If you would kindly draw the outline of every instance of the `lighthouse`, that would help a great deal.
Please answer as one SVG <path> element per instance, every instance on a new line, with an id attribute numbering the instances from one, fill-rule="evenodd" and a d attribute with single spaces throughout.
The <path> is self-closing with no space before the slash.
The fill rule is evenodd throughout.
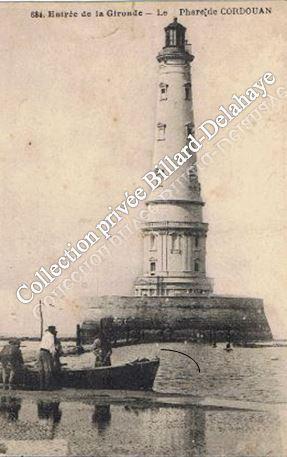
<path id="1" fill-rule="evenodd" d="M 157 56 L 158 64 L 157 109 L 153 156 L 153 162 L 154 172 L 161 176 L 162 184 L 151 194 L 147 202 L 148 210 L 148 219 L 142 228 L 143 244 L 143 274 L 135 280 L 134 291 L 136 296 L 195 296 L 210 295 L 212 291 L 212 282 L 206 275 L 206 240 L 208 229 L 208 224 L 203 222 L 202 210 L 204 205 L 201 196 L 201 190 L 196 167 L 196 153 L 193 152 L 191 157 L 168 179 L 162 179 L 162 177 L 168 174 L 164 166 L 164 158 L 171 158 L 189 143 L 188 135 L 194 133 L 191 74 L 191 63 L 194 58 L 190 51 L 190 46 L 185 39 L 186 29 L 175 18 L 172 23 L 165 27 L 165 41 L 164 46 Z"/>
<path id="2" fill-rule="evenodd" d="M 82 324 L 83 341 L 92 342 L 98 330 L 98 319 L 107 316 L 117 316 L 117 336 L 128 343 L 158 341 L 207 340 L 225 341 L 232 337 L 233 341 L 269 340 L 272 335 L 264 310 L 263 300 L 259 298 L 219 295 L 213 293 L 212 281 L 206 275 L 206 242 L 209 225 L 203 221 L 203 201 L 197 171 L 196 147 L 190 148 L 190 136 L 194 141 L 193 145 L 202 140 L 194 137 L 194 129 L 191 76 L 191 64 L 194 58 L 186 41 L 186 29 L 174 19 L 165 29 L 165 44 L 157 56 L 158 63 L 157 104 L 154 145 L 152 162 L 146 175 L 154 185 L 146 201 L 147 207 L 145 222 L 142 226 L 143 252 L 142 274 L 134 281 L 133 295 L 111 295 L 93 297 L 89 310 L 89 319 Z"/>

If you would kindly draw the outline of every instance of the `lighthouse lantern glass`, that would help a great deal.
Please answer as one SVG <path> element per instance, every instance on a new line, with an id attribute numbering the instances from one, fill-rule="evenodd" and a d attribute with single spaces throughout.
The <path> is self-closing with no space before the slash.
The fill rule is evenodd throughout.
<path id="1" fill-rule="evenodd" d="M 185 44 L 185 27 L 184 27 L 178 23 L 176 19 L 174 19 L 174 22 L 169 25 L 165 30 L 166 34 L 166 44 L 165 42 L 166 47 L 176 47 L 183 48 Z"/>

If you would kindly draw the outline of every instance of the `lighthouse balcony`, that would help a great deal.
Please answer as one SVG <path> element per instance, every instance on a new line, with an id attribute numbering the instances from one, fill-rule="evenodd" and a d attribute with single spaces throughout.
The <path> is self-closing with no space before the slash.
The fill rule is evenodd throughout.
<path id="1" fill-rule="evenodd" d="M 190 54 L 187 49 L 182 48 L 170 47 L 166 47 L 162 49 L 162 51 L 158 54 L 157 58 L 158 62 L 162 62 L 167 63 L 170 61 L 178 61 L 178 63 L 182 63 L 183 60 L 186 64 L 188 62 L 192 62 L 194 58 L 194 56 Z"/>
<path id="2" fill-rule="evenodd" d="M 206 223 L 201 222 L 181 221 L 153 221 L 151 222 L 146 222 L 143 227 L 144 232 L 145 231 L 154 231 L 166 229 L 186 229 L 197 232 L 201 231 L 206 232 L 207 232 L 208 228 L 208 224 Z"/>

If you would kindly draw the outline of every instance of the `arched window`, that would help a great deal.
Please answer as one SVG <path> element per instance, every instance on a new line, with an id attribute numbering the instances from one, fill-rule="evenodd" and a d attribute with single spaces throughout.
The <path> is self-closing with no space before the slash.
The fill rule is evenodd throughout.
<path id="1" fill-rule="evenodd" d="M 195 246 L 196 248 L 199 247 L 199 238 L 197 235 L 195 238 Z"/>
<path id="2" fill-rule="evenodd" d="M 196 259 L 194 262 L 194 270 L 195 272 L 199 272 L 200 270 L 200 263 L 199 259 Z"/>

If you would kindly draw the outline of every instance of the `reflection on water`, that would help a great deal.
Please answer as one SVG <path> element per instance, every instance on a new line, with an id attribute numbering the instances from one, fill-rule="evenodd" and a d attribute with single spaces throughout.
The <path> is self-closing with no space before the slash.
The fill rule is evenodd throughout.
<path id="1" fill-rule="evenodd" d="M 111 412 L 110 405 L 96 405 L 98 404 L 94 405 L 94 409 L 92 417 L 92 422 L 97 426 L 99 433 L 103 433 L 109 425 L 111 421 Z"/>
<path id="2" fill-rule="evenodd" d="M 46 419 L 51 420 L 53 424 L 56 424 L 60 422 L 62 414 L 62 412 L 59 408 L 60 402 L 51 402 L 39 400 L 37 404 L 38 414 L 38 418 L 41 419 Z"/>
<path id="3" fill-rule="evenodd" d="M 59 408 L 60 402 L 50 401 L 45 401 L 39 400 L 37 403 L 37 409 L 38 417 L 40 421 L 45 421 L 49 427 L 49 438 L 52 439 L 55 437 L 56 429 L 58 424 L 60 423 L 62 415 L 62 411 Z"/>
<path id="4" fill-rule="evenodd" d="M 21 408 L 21 399 L 10 396 L 2 396 L 0 400 L 0 415 L 9 422 L 12 421 L 17 421 L 19 416 L 19 412 Z"/>
<path id="5" fill-rule="evenodd" d="M 45 455 L 51 455 L 51 443 L 61 443 L 60 455 L 96 455 L 100 457 L 138 454 L 149 457 L 163 455 L 170 457 L 203 457 L 207 455 L 228 455 L 228 457 L 253 456 L 259 457 L 266 455 L 273 457 L 284 456 L 281 445 L 280 426 L 280 418 L 275 411 L 255 411 L 193 406 L 157 405 L 135 399 L 126 403 L 100 403 L 93 401 L 63 401 L 29 400 L 3 396 L 0 400 L 1 409 L 0 420 L 0 450 L 4 451 L 9 448 L 9 443 L 16 440 L 25 440 L 27 452 L 22 455 L 29 455 L 29 447 L 27 443 L 35 442 L 45 445 Z"/>

